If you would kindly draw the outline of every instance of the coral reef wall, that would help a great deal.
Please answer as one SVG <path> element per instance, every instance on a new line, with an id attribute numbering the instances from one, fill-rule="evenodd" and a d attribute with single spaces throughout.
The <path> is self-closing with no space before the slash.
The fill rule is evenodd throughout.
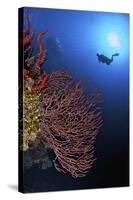
<path id="1" fill-rule="evenodd" d="M 48 28 L 38 34 L 37 40 L 37 44 L 39 47 L 39 54 L 34 56 L 32 43 L 33 35 L 30 31 L 29 13 L 26 18 L 28 23 L 28 29 L 23 28 L 23 37 L 20 41 L 23 47 L 24 52 L 24 63 L 22 77 L 23 75 L 23 85 L 20 86 L 23 91 L 23 95 L 20 99 L 20 110 L 23 106 L 23 113 L 21 121 L 23 121 L 23 128 L 19 130 L 20 149 L 25 152 L 35 147 L 40 144 L 43 144 L 45 154 L 41 153 L 40 159 L 36 155 L 38 151 L 36 150 L 29 153 L 25 153 L 26 157 L 26 163 L 29 162 L 29 166 L 31 166 L 39 160 L 44 162 L 46 155 L 47 149 L 52 149 L 56 157 L 53 161 L 55 167 L 58 171 L 71 174 L 72 177 L 76 178 L 85 176 L 92 166 L 95 160 L 94 151 L 94 143 L 99 130 L 102 125 L 101 112 L 99 108 L 100 99 L 100 95 L 98 92 L 94 91 L 87 95 L 84 90 L 83 86 L 80 82 L 76 82 L 67 70 L 58 70 L 48 75 L 47 73 L 41 70 L 41 66 L 47 59 L 46 50 L 43 49 L 43 45 L 41 41 L 42 36 L 48 32 Z M 32 158 L 27 156 L 35 155 L 32 163 Z M 44 154 L 44 159 L 42 158 Z"/>

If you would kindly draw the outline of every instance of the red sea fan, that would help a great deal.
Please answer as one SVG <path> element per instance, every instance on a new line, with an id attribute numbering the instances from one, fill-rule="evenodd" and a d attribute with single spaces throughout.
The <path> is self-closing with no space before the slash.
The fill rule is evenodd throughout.
<path id="1" fill-rule="evenodd" d="M 81 177 L 85 176 L 91 167 L 95 159 L 94 156 L 94 144 L 97 134 L 99 130 L 102 125 L 101 113 L 98 107 L 100 100 L 100 93 L 94 92 L 89 96 L 86 95 L 80 83 L 75 83 L 72 79 L 68 72 L 59 70 L 51 74 L 48 81 L 46 86 L 41 96 L 40 103 L 40 114 L 41 118 L 40 129 L 41 139 L 45 146 L 45 147 L 50 148 L 54 151 L 55 155 L 54 165 L 58 171 L 69 172 L 74 178 Z"/>

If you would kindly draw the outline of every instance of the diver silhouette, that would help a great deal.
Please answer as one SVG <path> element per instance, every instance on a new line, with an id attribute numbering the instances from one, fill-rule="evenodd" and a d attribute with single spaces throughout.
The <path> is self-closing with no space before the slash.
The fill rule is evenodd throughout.
<path id="1" fill-rule="evenodd" d="M 103 63 L 107 63 L 105 64 L 110 65 L 113 61 L 114 56 L 119 56 L 119 53 L 117 53 L 113 54 L 111 58 L 109 58 L 103 55 L 104 54 L 98 54 L 97 52 L 96 56 L 97 55 L 99 63 L 102 62 Z"/>

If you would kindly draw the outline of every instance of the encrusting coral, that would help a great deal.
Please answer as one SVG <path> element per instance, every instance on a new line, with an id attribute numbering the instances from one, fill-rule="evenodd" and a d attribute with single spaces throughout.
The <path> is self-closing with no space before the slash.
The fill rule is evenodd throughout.
<path id="1" fill-rule="evenodd" d="M 31 167 L 36 165 L 37 166 L 41 169 L 44 170 L 50 167 L 52 167 L 52 162 L 49 158 L 47 152 L 47 150 L 45 150 L 43 145 L 39 143 L 35 146 L 36 147 L 32 149 L 28 149 L 26 152 L 25 150 L 23 155 L 24 155 L 23 159 L 24 157 L 23 161 L 24 171 L 29 170 Z"/>
<path id="2" fill-rule="evenodd" d="M 28 150 L 30 145 L 31 145 L 34 143 L 33 147 L 37 141 L 37 136 L 39 133 L 39 100 L 40 94 L 38 93 L 32 94 L 28 94 L 24 93 L 23 96 L 23 133 L 21 133 L 20 140 L 21 140 L 20 145 L 21 143 L 20 148 L 24 151 Z"/>
<path id="3" fill-rule="evenodd" d="M 28 11 L 27 15 L 22 19 L 27 20 L 28 27 L 27 28 L 23 28 L 22 33 L 22 38 L 20 38 L 20 43 L 23 48 L 24 52 L 24 64 L 22 76 L 23 76 L 23 86 L 21 86 L 23 93 L 20 97 L 20 107 L 23 119 L 20 119 L 20 121 L 23 121 L 23 125 L 20 127 L 23 127 L 19 130 L 20 148 L 21 150 L 26 151 L 31 147 L 35 146 L 38 141 L 37 136 L 38 138 L 39 130 L 39 98 L 41 94 L 41 90 L 43 89 L 48 78 L 48 76 L 46 72 L 41 74 L 40 65 L 45 61 L 46 55 L 45 56 L 46 49 L 44 52 L 43 50 L 43 46 L 41 42 L 41 38 L 44 34 L 48 32 L 48 28 L 38 34 L 37 41 L 37 42 L 39 46 L 39 54 L 36 56 L 33 55 L 33 49 L 32 45 L 33 33 L 31 33 L 30 28 L 30 22 L 29 17 L 31 13 L 31 12 Z M 23 107 L 23 112 L 22 110 Z"/>

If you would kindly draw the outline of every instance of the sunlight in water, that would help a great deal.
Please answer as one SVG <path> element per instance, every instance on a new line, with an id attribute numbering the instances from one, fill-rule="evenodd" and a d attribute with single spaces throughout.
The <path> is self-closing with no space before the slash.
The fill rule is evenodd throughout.
<path id="1" fill-rule="evenodd" d="M 110 46 L 116 48 L 120 47 L 120 40 L 119 35 L 115 32 L 110 32 L 107 36 L 107 40 Z"/>

